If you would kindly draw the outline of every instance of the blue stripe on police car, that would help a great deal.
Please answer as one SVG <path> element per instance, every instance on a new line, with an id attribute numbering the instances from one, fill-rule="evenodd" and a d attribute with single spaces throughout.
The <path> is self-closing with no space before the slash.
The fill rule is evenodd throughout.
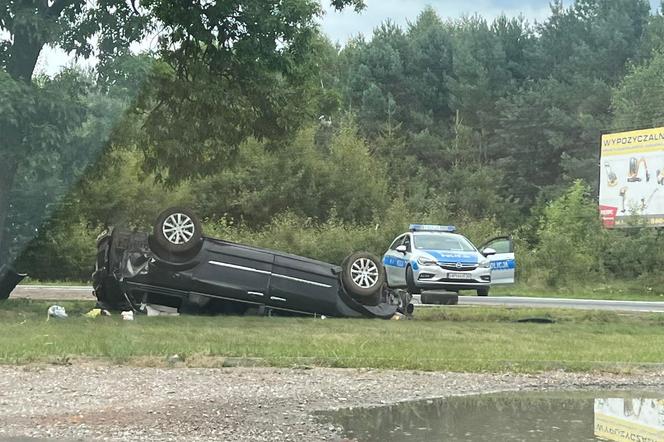
<path id="1" fill-rule="evenodd" d="M 383 260 L 383 264 L 386 266 L 390 266 L 394 267 L 405 268 L 407 263 L 405 260 L 389 256 L 385 256 Z"/>
<path id="2" fill-rule="evenodd" d="M 493 261 L 491 263 L 491 268 L 494 270 L 506 270 L 515 269 L 515 264 L 516 264 L 514 259 L 509 259 L 505 260 Z"/>

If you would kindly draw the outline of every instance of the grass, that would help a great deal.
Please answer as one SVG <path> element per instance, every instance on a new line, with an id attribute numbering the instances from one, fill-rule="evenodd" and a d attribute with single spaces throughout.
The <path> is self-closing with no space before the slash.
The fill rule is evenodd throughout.
<path id="1" fill-rule="evenodd" d="M 198 367 L 240 365 L 357 367 L 478 372 L 534 372 L 551 369 L 621 371 L 664 367 L 664 316 L 653 314 L 622 314 L 602 312 L 491 308 L 436 308 L 417 311 L 415 320 L 407 321 L 295 318 L 238 317 L 202 317 L 150 318 L 139 316 L 135 322 L 124 322 L 118 317 L 90 319 L 80 316 L 94 304 L 87 302 L 62 302 L 71 317 L 66 320 L 45 320 L 48 303 L 28 300 L 8 300 L 0 305 L 0 364 L 48 363 L 63 364 L 90 359 L 113 363 L 153 366 L 168 365 L 167 357 L 178 354 L 185 365 Z M 557 321 L 553 324 L 515 323 L 519 318 L 546 316 Z"/>

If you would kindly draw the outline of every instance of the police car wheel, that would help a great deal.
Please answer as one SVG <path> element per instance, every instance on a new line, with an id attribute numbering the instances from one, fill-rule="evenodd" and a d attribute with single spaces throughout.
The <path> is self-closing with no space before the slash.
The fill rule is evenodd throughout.
<path id="1" fill-rule="evenodd" d="M 408 266 L 406 270 L 406 278 L 407 290 L 411 295 L 414 294 L 421 294 L 421 289 L 417 288 L 415 284 L 413 272 L 411 266 Z"/>
<path id="2" fill-rule="evenodd" d="M 477 295 L 480 296 L 488 296 L 489 294 L 489 288 L 479 288 L 481 289 L 477 289 Z"/>
<path id="3" fill-rule="evenodd" d="M 384 269 L 379 259 L 367 252 L 357 252 L 347 257 L 342 264 L 342 280 L 345 290 L 352 296 L 363 298 L 372 297 L 380 293 L 385 283 L 385 278 Z"/>

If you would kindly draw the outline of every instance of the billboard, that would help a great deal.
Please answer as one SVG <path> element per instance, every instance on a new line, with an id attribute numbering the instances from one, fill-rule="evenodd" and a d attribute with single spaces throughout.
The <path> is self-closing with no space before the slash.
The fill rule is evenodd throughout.
<path id="1" fill-rule="evenodd" d="M 646 223 L 653 226 L 664 226 L 664 127 L 648 129 L 602 135 L 601 143 L 599 199 L 600 211 L 604 225 L 609 228 L 627 226 L 630 215 L 641 215 Z"/>

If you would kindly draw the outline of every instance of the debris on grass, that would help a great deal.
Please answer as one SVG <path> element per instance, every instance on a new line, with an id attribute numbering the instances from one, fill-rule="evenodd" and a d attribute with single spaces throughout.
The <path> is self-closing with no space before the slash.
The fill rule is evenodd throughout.
<path id="1" fill-rule="evenodd" d="M 47 312 L 47 320 L 51 318 L 52 317 L 58 319 L 64 319 L 68 318 L 68 316 L 64 307 L 57 305 L 54 305 L 50 306 Z"/>
<path id="2" fill-rule="evenodd" d="M 134 312 L 130 310 L 131 311 L 125 311 L 121 312 L 121 316 L 123 320 L 128 321 L 133 321 L 134 319 Z"/>

